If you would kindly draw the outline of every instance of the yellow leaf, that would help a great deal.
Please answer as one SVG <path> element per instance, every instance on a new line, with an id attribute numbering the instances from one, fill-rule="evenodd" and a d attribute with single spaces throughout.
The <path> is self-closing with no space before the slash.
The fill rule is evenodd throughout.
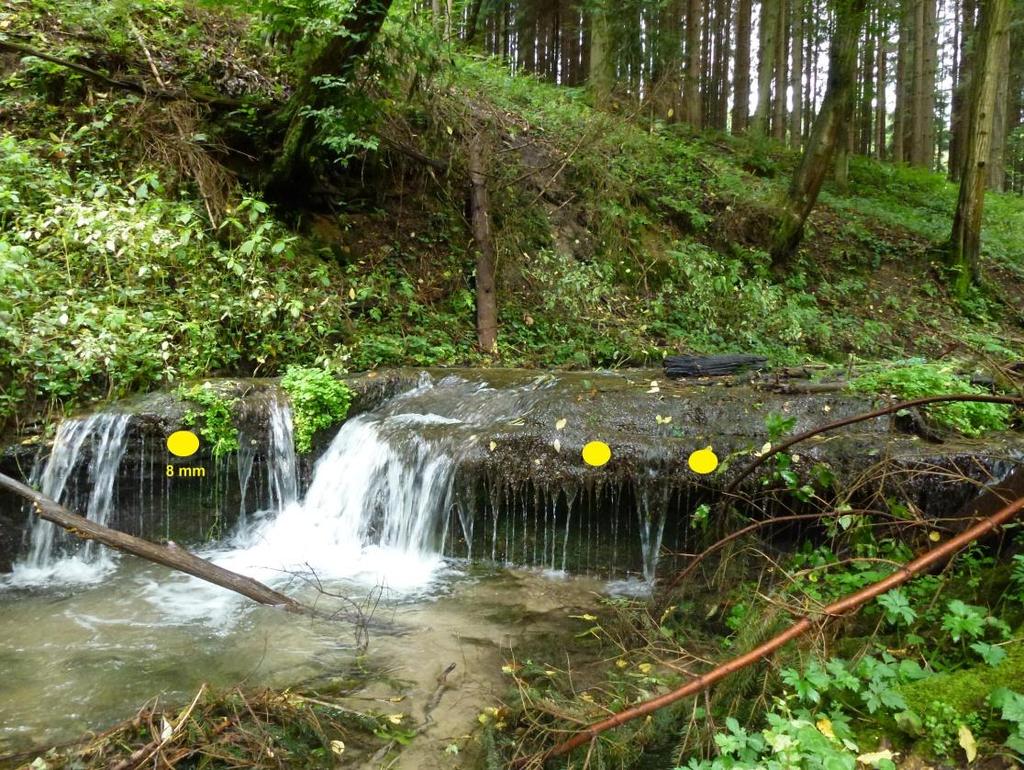
<path id="1" fill-rule="evenodd" d="M 929 532 L 929 540 L 933 542 L 939 542 L 941 538 L 940 532 L 935 531 Z"/>
<path id="2" fill-rule="evenodd" d="M 389 722 L 396 725 L 401 724 L 405 716 L 404 714 L 398 713 L 393 714 L 389 714 L 387 718 Z"/>
<path id="3" fill-rule="evenodd" d="M 616 662 L 616 666 L 621 669 L 621 668 L 625 668 L 628 666 L 628 662 L 622 659 L 617 659 Z"/>
<path id="4" fill-rule="evenodd" d="M 354 288 L 350 288 L 348 296 L 349 296 L 350 300 L 355 300 L 356 296 L 356 294 Z"/>
<path id="5" fill-rule="evenodd" d="M 861 763 L 874 766 L 883 760 L 887 760 L 891 761 L 895 758 L 896 754 L 888 749 L 880 751 L 862 754 L 857 757 L 857 761 Z"/>
<path id="6" fill-rule="evenodd" d="M 332 740 L 330 743 L 330 747 L 333 753 L 339 756 L 344 753 L 345 749 L 345 745 L 343 741 L 339 740 Z"/>
<path id="7" fill-rule="evenodd" d="M 641 673 L 646 674 L 650 673 L 652 669 L 652 665 L 649 663 L 641 663 L 637 667 Z"/>
<path id="8" fill-rule="evenodd" d="M 579 697 L 583 700 L 587 702 L 593 702 L 594 700 L 593 696 L 587 692 L 582 692 Z"/>
<path id="9" fill-rule="evenodd" d="M 836 737 L 830 720 L 826 718 L 821 718 L 816 724 L 817 729 L 824 735 L 829 738 L 834 739 Z"/>
<path id="10" fill-rule="evenodd" d="M 560 442 L 557 438 L 552 445 L 556 453 L 560 453 L 561 446 Z"/>
<path id="11" fill-rule="evenodd" d="M 566 418 L 561 418 L 555 422 L 555 426 L 556 430 L 560 430 L 564 429 L 567 423 Z"/>
<path id="12" fill-rule="evenodd" d="M 492 441 L 489 444 L 489 448 L 492 453 L 495 450 L 497 446 L 496 442 Z"/>
<path id="13" fill-rule="evenodd" d="M 961 724 L 958 729 L 958 740 L 959 744 L 965 751 L 968 763 L 973 762 L 977 755 L 977 746 L 975 738 L 969 728 L 965 725 Z"/>

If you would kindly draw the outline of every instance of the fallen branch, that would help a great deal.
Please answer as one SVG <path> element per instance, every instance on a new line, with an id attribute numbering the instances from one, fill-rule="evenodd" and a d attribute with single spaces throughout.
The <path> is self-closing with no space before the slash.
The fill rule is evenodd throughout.
<path id="1" fill-rule="evenodd" d="M 243 106 L 245 102 L 241 100 L 163 88 L 151 89 L 140 83 L 116 79 L 90 67 L 56 56 L 23 44 L 0 38 L 0 51 L 7 51 L 37 58 L 80 73 L 92 79 L 112 87 L 165 101 L 173 101 L 187 99 L 215 106 L 234 108 Z M 150 62 L 156 72 L 151 57 Z M 146 50 L 147 59 L 150 55 Z"/>
<path id="2" fill-rule="evenodd" d="M 313 610 L 255 580 L 223 568 L 199 557 L 172 543 L 162 546 L 104 526 L 70 511 L 46 496 L 8 476 L 0 473 L 0 487 L 5 488 L 29 500 L 36 515 L 61 527 L 81 539 L 94 540 L 108 547 L 190 575 L 240 594 L 260 604 L 278 607 L 289 611 L 312 614 Z"/>
<path id="3" fill-rule="evenodd" d="M 852 424 L 873 419 L 905 409 L 942 402 L 977 402 L 1003 404 L 1024 407 L 1024 398 L 1017 397 L 976 394 L 962 394 L 927 397 L 898 403 L 874 411 L 845 418 L 811 429 L 787 439 L 757 458 L 739 473 L 723 492 L 722 499 L 726 500 L 733 495 L 741 482 L 773 456 L 800 442 L 817 435 Z"/>
<path id="4" fill-rule="evenodd" d="M 552 758 L 564 755 L 594 739 L 602 733 L 631 721 L 651 714 L 684 698 L 700 693 L 731 674 L 754 664 L 772 654 L 789 642 L 811 631 L 815 626 L 815 621 L 810 617 L 805 616 L 774 637 L 756 648 L 721 665 L 706 674 L 699 676 L 675 690 L 632 707 L 579 731 L 569 739 L 536 757 L 524 757 L 512 764 L 519 769 L 532 762 L 538 765 Z M 960 550 L 987 533 L 997 530 L 1012 520 L 1024 510 L 1024 496 L 994 514 L 903 566 L 887 577 L 823 608 L 821 615 L 824 620 L 854 612 L 869 601 L 904 583 L 932 567 L 947 560 Z"/>

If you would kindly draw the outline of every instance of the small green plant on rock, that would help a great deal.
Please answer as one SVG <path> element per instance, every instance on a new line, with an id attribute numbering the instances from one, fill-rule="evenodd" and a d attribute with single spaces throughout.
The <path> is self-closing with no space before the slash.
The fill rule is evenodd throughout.
<path id="1" fill-rule="evenodd" d="M 239 446 L 238 431 L 233 422 L 233 408 L 238 399 L 225 397 L 217 392 L 209 382 L 189 387 L 179 388 L 179 394 L 182 398 L 195 403 L 202 407 L 201 411 L 188 410 L 183 419 L 184 423 L 189 426 L 196 426 L 201 419 L 200 435 L 210 444 L 213 456 L 218 458 L 238 450 Z"/>
<path id="2" fill-rule="evenodd" d="M 316 432 L 342 421 L 347 416 L 354 392 L 345 383 L 337 380 L 327 369 L 289 366 L 281 382 L 281 386 L 288 394 L 292 402 L 296 451 L 307 454 L 312 448 L 312 438 Z"/>

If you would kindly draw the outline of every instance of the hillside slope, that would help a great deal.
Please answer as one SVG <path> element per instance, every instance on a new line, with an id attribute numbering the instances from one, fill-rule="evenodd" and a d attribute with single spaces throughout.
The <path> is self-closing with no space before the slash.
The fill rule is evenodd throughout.
<path id="1" fill-rule="evenodd" d="M 209 374 L 274 374 L 290 363 L 320 363 L 353 370 L 394 364 L 610 367 L 658 363 L 665 352 L 739 350 L 766 354 L 777 364 L 813 359 L 940 357 L 1007 360 L 1024 356 L 1024 202 L 1017 196 L 990 195 L 984 235 L 989 286 L 964 303 L 953 302 L 932 249 L 948 232 L 957 189 L 938 176 L 854 157 L 848 191 L 827 188 L 792 272 L 773 276 L 763 249 L 769 212 L 798 158 L 791 150 L 771 142 L 701 134 L 633 114 L 596 112 L 583 92 L 509 76 L 498 62 L 426 44 L 406 18 L 394 19 L 366 72 L 369 84 L 356 131 L 347 133 L 328 185 L 287 208 L 272 208 L 255 192 L 267 158 L 263 116 L 253 103 L 286 95 L 294 74 L 277 49 L 264 45 L 244 16 L 167 0 L 143 5 L 14 0 L 0 14 L 5 39 L 146 87 L 147 97 L 74 69 L 9 50 L 0 57 L 0 418 L 25 424 L 49 409 Z M 466 218 L 465 145 L 478 132 L 484 136 L 498 255 L 499 355 L 484 356 L 475 350 L 472 238 Z M 397 39 L 418 47 L 412 63 L 387 58 Z"/>

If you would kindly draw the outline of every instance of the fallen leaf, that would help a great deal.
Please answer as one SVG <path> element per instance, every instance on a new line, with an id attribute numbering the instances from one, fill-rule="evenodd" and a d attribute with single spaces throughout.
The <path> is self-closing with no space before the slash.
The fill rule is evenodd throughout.
<path id="1" fill-rule="evenodd" d="M 869 765 L 875 765 L 884 760 L 892 761 L 896 757 L 895 753 L 889 750 L 880 751 L 867 753 L 857 756 L 857 761 Z"/>
<path id="2" fill-rule="evenodd" d="M 489 444 L 489 448 L 492 453 L 495 450 L 497 446 L 496 442 L 492 441 Z"/>
<path id="3" fill-rule="evenodd" d="M 826 718 L 821 718 L 816 724 L 817 729 L 824 735 L 829 738 L 834 739 L 836 737 L 830 720 Z"/>
<path id="4" fill-rule="evenodd" d="M 339 740 L 332 740 L 330 743 L 330 747 L 333 753 L 339 756 L 343 754 L 345 750 L 345 745 L 343 741 Z"/>
<path id="5" fill-rule="evenodd" d="M 348 296 L 349 296 L 350 300 L 355 300 L 356 296 L 356 294 L 354 288 L 350 288 Z"/>
<path id="6" fill-rule="evenodd" d="M 560 442 L 557 438 L 553 443 L 552 445 L 556 453 L 560 453 L 561 445 L 560 446 Z"/>
<path id="7" fill-rule="evenodd" d="M 401 724 L 405 717 L 405 715 L 401 713 L 396 713 L 394 714 L 390 714 L 387 718 L 389 722 L 396 725 Z"/>
<path id="8" fill-rule="evenodd" d="M 968 763 L 973 762 L 977 755 L 977 745 L 976 740 L 969 728 L 965 725 L 961 724 L 958 729 L 958 740 L 959 744 L 965 751 Z"/>
<path id="9" fill-rule="evenodd" d="M 556 430 L 560 430 L 564 429 L 567 423 L 566 418 L 561 418 L 555 422 L 555 426 Z"/>

